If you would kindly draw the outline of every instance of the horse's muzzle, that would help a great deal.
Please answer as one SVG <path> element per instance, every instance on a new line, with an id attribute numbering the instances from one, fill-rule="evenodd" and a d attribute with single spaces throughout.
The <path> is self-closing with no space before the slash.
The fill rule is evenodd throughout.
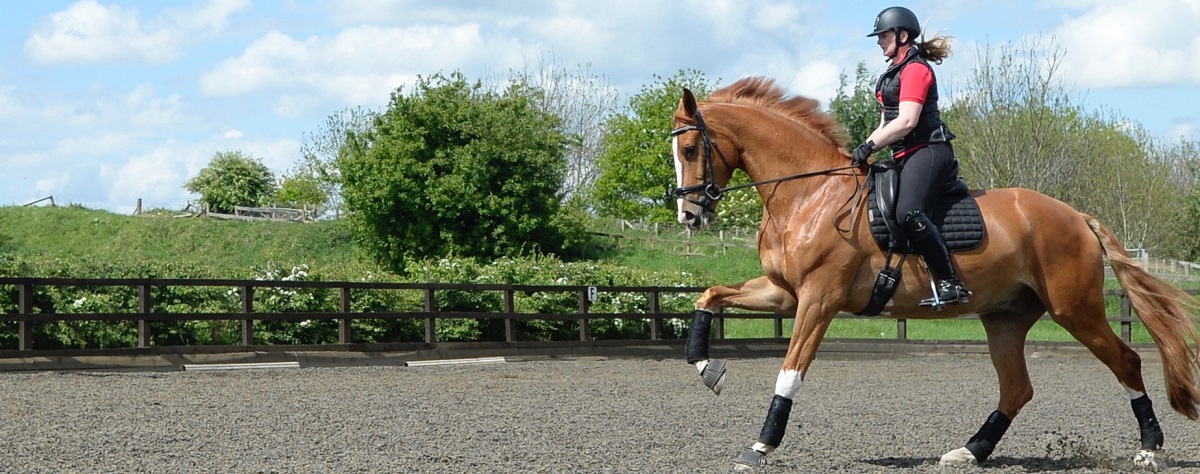
<path id="1" fill-rule="evenodd" d="M 694 211 L 692 210 L 683 210 L 678 213 L 678 221 L 691 229 L 699 229 L 707 226 L 711 224 L 715 221 L 716 217 L 715 213 L 706 209 L 700 208 Z"/>

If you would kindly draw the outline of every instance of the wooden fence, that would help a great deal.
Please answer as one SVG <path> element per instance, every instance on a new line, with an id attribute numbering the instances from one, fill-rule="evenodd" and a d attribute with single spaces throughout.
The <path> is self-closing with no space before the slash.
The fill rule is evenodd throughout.
<path id="1" fill-rule="evenodd" d="M 691 313 L 663 312 L 660 302 L 664 294 L 701 293 L 704 287 L 666 287 L 490 285 L 422 283 L 342 282 L 176 279 L 108 279 L 18 278 L 0 278 L 0 285 L 17 286 L 16 313 L 0 314 L 0 321 L 17 323 L 19 334 L 19 351 L 33 350 L 33 326 L 40 323 L 63 321 L 136 321 L 138 326 L 137 347 L 151 347 L 151 321 L 168 321 L 235 320 L 240 322 L 242 346 L 254 346 L 254 321 L 336 320 L 338 324 L 338 344 L 350 344 L 352 340 L 352 321 L 359 319 L 415 319 L 424 321 L 424 343 L 437 343 L 436 321 L 443 318 L 460 319 L 504 319 L 506 342 L 516 342 L 516 320 L 566 320 L 579 322 L 579 341 L 591 340 L 588 321 L 613 318 L 651 320 L 649 340 L 663 339 L 661 328 L 665 319 L 683 318 L 690 324 Z M 33 298 L 35 287 L 119 287 L 137 288 L 137 313 L 36 313 Z M 194 287 L 226 287 L 239 289 L 241 311 L 228 313 L 167 313 L 154 311 L 153 287 Z M 339 296 L 339 310 L 334 312 L 259 313 L 254 309 L 254 295 L 257 288 L 276 288 L 337 289 Z M 419 311 L 373 312 L 352 312 L 353 298 L 356 290 L 416 290 L 424 293 L 423 309 Z M 575 312 L 562 314 L 520 313 L 514 310 L 514 295 L 519 292 L 529 294 L 536 292 L 574 293 L 579 303 Z M 499 312 L 467 311 L 439 311 L 437 294 L 444 291 L 502 292 L 503 309 Z M 643 313 L 591 313 L 588 306 L 601 293 L 631 293 L 647 295 L 648 304 Z M 791 317 L 767 313 L 719 313 L 715 319 L 716 339 L 725 339 L 725 319 L 774 319 L 774 338 L 784 338 L 784 321 Z M 1107 318 L 1112 322 L 1120 322 L 1122 339 L 1130 342 L 1132 323 L 1138 321 L 1131 313 L 1131 306 L 1123 291 L 1109 289 L 1105 294 L 1121 298 L 1120 314 Z M 898 340 L 907 340 L 907 319 L 896 319 Z M 862 318 L 849 314 L 839 314 L 838 318 Z"/>

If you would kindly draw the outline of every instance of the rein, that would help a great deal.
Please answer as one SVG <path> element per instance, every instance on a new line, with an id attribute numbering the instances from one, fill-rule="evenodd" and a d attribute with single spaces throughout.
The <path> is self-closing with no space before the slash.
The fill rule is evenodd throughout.
<path id="1" fill-rule="evenodd" d="M 857 170 L 858 166 L 846 166 L 792 175 L 783 177 L 764 180 L 727 187 L 722 189 L 722 191 L 731 191 L 765 184 L 769 184 L 791 180 L 819 175 L 828 174 L 849 169 L 853 169 Z"/>
<path id="2" fill-rule="evenodd" d="M 671 194 L 700 206 L 709 212 L 713 212 L 712 205 L 723 198 L 725 192 L 803 178 L 833 173 L 850 169 L 854 169 L 857 182 L 858 166 L 851 165 L 763 180 L 723 188 L 715 184 L 712 155 L 714 150 L 729 169 L 729 162 L 716 144 L 708 135 L 707 127 L 698 108 L 695 113 L 696 125 L 685 125 L 671 131 L 670 136 L 674 137 L 689 131 L 698 131 L 701 135 L 703 147 L 703 157 L 705 164 L 705 176 L 702 183 L 674 189 Z M 865 188 L 865 180 L 851 196 L 847 203 L 860 196 Z M 687 196 L 701 191 L 704 195 L 698 200 Z M 857 209 L 852 209 L 852 213 Z"/>

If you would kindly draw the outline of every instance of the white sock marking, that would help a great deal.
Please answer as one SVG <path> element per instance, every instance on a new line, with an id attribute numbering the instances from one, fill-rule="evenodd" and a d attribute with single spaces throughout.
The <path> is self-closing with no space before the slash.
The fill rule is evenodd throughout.
<path id="1" fill-rule="evenodd" d="M 802 374 L 795 370 L 781 370 L 778 376 L 775 390 L 775 394 L 791 400 L 803 385 Z"/>

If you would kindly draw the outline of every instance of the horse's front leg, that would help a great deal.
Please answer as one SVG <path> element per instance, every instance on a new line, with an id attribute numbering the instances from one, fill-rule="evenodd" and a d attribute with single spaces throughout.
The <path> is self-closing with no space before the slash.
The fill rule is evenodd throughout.
<path id="1" fill-rule="evenodd" d="M 823 297 L 809 299 L 803 297 L 796 318 L 787 353 L 777 378 L 774 395 L 771 400 L 765 420 L 758 439 L 751 448 L 740 454 L 736 461 L 734 471 L 742 471 L 753 470 L 766 465 L 766 456 L 779 446 L 784 436 L 794 398 L 803 384 L 804 376 L 815 357 L 818 348 L 837 310 L 837 306 Z"/>
<path id="2" fill-rule="evenodd" d="M 685 347 L 685 355 L 688 363 L 695 365 L 708 388 L 719 395 L 725 381 L 726 369 L 724 361 L 709 358 L 709 341 L 713 314 L 722 308 L 731 307 L 784 314 L 790 314 L 795 311 L 796 301 L 790 292 L 770 281 L 764 276 L 732 286 L 718 286 L 707 289 L 696 302 L 694 315 Z"/>

